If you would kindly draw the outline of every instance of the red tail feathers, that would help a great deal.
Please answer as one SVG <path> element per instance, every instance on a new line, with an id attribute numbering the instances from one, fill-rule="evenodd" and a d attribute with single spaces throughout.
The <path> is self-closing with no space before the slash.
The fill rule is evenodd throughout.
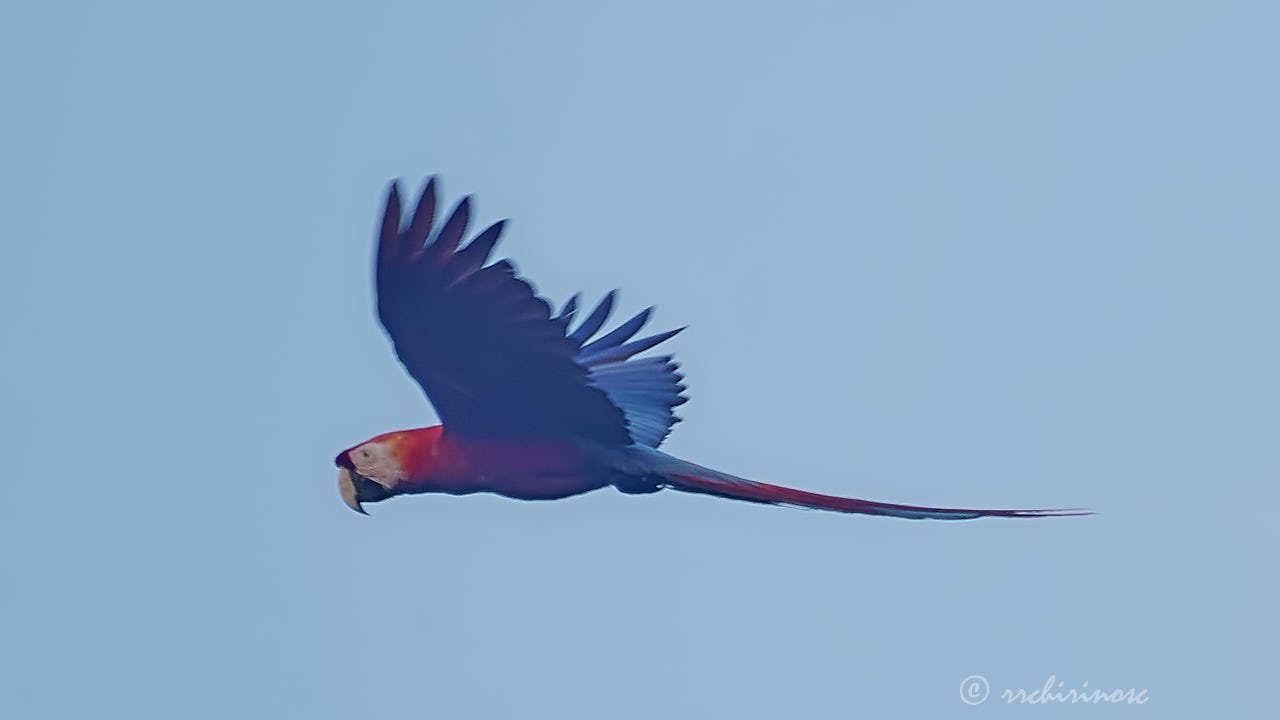
<path id="1" fill-rule="evenodd" d="M 936 519 L 957 520 L 984 517 L 1053 517 L 1087 515 L 1093 512 L 1079 508 L 1020 510 L 939 508 L 892 504 L 814 493 L 751 481 L 697 465 L 646 447 L 631 446 L 627 465 L 630 472 L 643 476 L 660 476 L 671 489 L 766 504 L 786 505 L 848 513 L 888 516 L 913 519 Z"/>
<path id="2" fill-rule="evenodd" d="M 671 488 L 679 490 L 767 504 L 786 505 L 848 513 L 889 516 L 902 518 L 959 520 L 983 517 L 1053 517 L 1087 515 L 1093 513 L 1079 508 L 1022 510 L 937 508 L 883 503 L 815 493 L 735 478 L 727 481 L 722 474 L 716 473 L 715 477 L 689 474 L 665 474 Z"/>

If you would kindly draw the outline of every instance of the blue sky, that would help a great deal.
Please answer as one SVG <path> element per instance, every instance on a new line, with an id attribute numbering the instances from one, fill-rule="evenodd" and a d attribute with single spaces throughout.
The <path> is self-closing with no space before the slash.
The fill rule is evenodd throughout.
<path id="1" fill-rule="evenodd" d="M 0 529 L 0 714 L 6 717 L 803 718 L 985 716 L 1259 717 L 1274 714 L 1276 437 L 1280 427 L 1278 136 L 1276 9 L 1266 3 L 687 3 L 55 4 L 14 2 L 0 12 L 0 90 L 5 98 L 0 174 L 5 360 L 0 424 L 10 462 L 9 511 Z M 476 192 L 479 219 L 514 218 L 502 249 L 552 299 L 622 287 L 623 312 L 657 303 L 656 325 L 691 327 L 670 344 L 685 365 L 692 399 L 664 450 L 758 480 L 893 502 L 1006 507 L 1093 506 L 1097 517 L 1046 521 L 910 522 L 773 508 L 670 493 L 635 498 L 610 491 L 535 505 L 491 497 L 417 497 L 381 503 L 360 518 L 337 498 L 333 454 L 380 431 L 434 423 L 434 414 L 397 363 L 373 317 L 369 263 L 377 207 L 387 179 L 441 173 L 448 198 Z M 1039 688 L 1051 674 L 1073 686 L 1148 689 L 1141 708 L 1010 707 L 994 696 L 1004 688 Z M 994 697 L 975 709 L 960 702 L 962 679 L 986 676 Z"/>

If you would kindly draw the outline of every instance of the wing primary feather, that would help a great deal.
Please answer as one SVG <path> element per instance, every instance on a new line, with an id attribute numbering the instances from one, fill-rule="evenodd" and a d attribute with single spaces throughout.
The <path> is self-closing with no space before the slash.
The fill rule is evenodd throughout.
<path id="1" fill-rule="evenodd" d="M 575 294 L 567 301 L 557 317 L 558 320 L 562 320 L 567 323 L 571 321 L 576 312 L 580 296 L 580 294 Z"/>
<path id="2" fill-rule="evenodd" d="M 439 234 L 431 245 L 431 252 L 439 259 L 443 260 L 455 251 L 465 232 L 469 220 L 471 196 L 464 196 L 455 207 L 450 216 L 441 229 Z"/>
<path id="3" fill-rule="evenodd" d="M 686 328 L 682 327 L 613 347 L 606 346 L 594 352 L 588 352 L 592 346 L 590 345 L 583 349 L 582 360 L 591 364 L 615 362 L 629 358 L 653 347 L 669 339 Z"/>
<path id="4" fill-rule="evenodd" d="M 635 316 L 604 336 L 582 348 L 582 354 L 589 355 L 617 346 L 631 337 L 646 323 L 653 309 L 652 307 L 643 310 Z"/>
<path id="5" fill-rule="evenodd" d="M 466 247 L 456 253 L 450 261 L 451 268 L 455 271 L 457 279 L 460 280 L 481 268 L 488 259 L 505 228 L 507 220 L 501 220 L 491 225 L 474 238 Z"/>
<path id="6" fill-rule="evenodd" d="M 579 298 L 578 294 L 574 294 L 565 304 L 558 315 L 553 318 L 553 322 L 558 329 L 561 337 L 567 336 L 569 326 L 572 321 L 577 308 Z"/>
<path id="7" fill-rule="evenodd" d="M 604 324 L 612 310 L 617 291 L 612 289 L 601 301 L 579 328 L 568 337 L 577 345 L 581 345 L 599 330 Z"/>
<path id="8" fill-rule="evenodd" d="M 421 249 L 425 245 L 433 226 L 436 206 L 436 179 L 433 175 L 428 181 L 424 187 L 410 223 L 404 234 L 404 241 L 410 243 L 415 250 Z"/>
<path id="9" fill-rule="evenodd" d="M 382 219 L 380 231 L 377 257 L 379 266 L 383 266 L 395 256 L 398 255 L 399 243 L 399 230 L 401 215 L 401 204 L 398 185 L 398 180 L 393 180 L 388 187 L 384 213 Z"/>
<path id="10" fill-rule="evenodd" d="M 617 362 L 603 363 L 595 362 L 590 365 L 593 374 L 603 375 L 616 373 L 629 374 L 642 368 L 663 373 L 673 373 L 677 378 L 679 374 L 674 372 L 678 367 L 672 355 L 664 355 L 623 362 Z"/>

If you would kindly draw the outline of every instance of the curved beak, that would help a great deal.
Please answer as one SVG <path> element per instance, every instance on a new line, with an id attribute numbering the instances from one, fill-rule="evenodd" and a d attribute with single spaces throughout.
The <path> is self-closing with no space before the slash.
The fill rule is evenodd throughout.
<path id="1" fill-rule="evenodd" d="M 345 504 L 353 510 L 361 514 L 368 515 L 363 509 L 360 501 L 354 479 L 350 470 L 345 467 L 340 467 L 338 482 L 341 496 Z"/>

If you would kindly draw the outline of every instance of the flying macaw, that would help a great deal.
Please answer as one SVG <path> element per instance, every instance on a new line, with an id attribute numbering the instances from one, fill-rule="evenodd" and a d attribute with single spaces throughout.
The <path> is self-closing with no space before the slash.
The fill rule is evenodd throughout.
<path id="1" fill-rule="evenodd" d="M 438 493 L 457 495 L 486 492 L 523 500 L 555 500 L 611 486 L 627 494 L 653 493 L 666 488 L 751 502 L 905 518 L 969 519 L 987 516 L 1035 517 L 1083 514 L 1080 510 L 985 510 L 920 507 L 825 495 L 747 480 L 681 460 L 657 449 L 679 419 L 672 410 L 688 399 L 672 356 L 634 357 L 673 337 L 681 328 L 633 340 L 649 317 L 652 307 L 596 338 L 611 313 L 616 293 L 611 292 L 571 331 L 579 296 L 573 296 L 557 314 L 506 259 L 486 265 L 507 221 L 495 222 L 461 247 L 470 215 L 470 197 L 462 197 L 442 225 L 436 226 L 436 179 L 429 179 L 411 217 L 403 223 L 398 182 L 388 189 L 375 260 L 377 312 L 401 362 L 435 407 L 444 425 L 385 433 L 337 454 L 340 495 L 351 509 L 365 514 L 362 504 L 405 494 Z"/>

